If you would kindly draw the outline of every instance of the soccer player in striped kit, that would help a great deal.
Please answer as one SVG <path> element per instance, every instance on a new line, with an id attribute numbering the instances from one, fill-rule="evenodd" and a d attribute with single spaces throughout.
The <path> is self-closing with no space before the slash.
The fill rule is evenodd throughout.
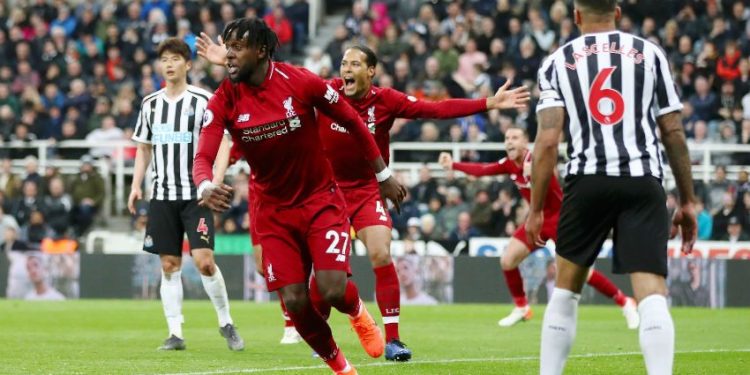
<path id="1" fill-rule="evenodd" d="M 157 50 L 161 72 L 166 82 L 165 88 L 147 96 L 143 99 L 133 138 L 138 144 L 131 191 L 128 201 L 128 207 L 131 213 L 135 214 L 135 202 L 143 197 L 141 187 L 147 167 L 152 164 L 153 185 L 149 211 L 149 217 L 144 244 L 144 251 L 160 255 L 162 270 L 160 294 L 169 330 L 169 336 L 159 349 L 166 350 L 184 350 L 186 346 L 182 332 L 182 300 L 183 294 L 181 276 L 183 238 L 187 234 L 192 256 L 201 275 L 203 285 L 217 312 L 221 334 L 231 350 L 243 350 L 244 342 L 237 332 L 230 314 L 228 298 L 224 279 L 213 257 L 214 233 L 213 214 L 209 209 L 199 206 L 197 190 L 192 177 L 193 159 L 196 152 L 201 122 L 211 94 L 187 83 L 187 72 L 191 65 L 189 47 L 181 39 L 169 38 L 160 44 Z M 216 180 L 221 181 L 227 166 L 229 151 L 228 141 L 225 137 L 216 167 Z"/>
<path id="2" fill-rule="evenodd" d="M 531 206 L 526 225 L 528 241 L 539 243 L 544 220 L 545 198 L 553 179 L 553 173 L 558 157 L 558 143 L 563 129 L 568 143 L 565 187 L 558 229 L 556 283 L 543 320 L 540 362 L 542 374 L 561 374 L 575 337 L 578 300 L 589 270 L 609 233 L 613 230 L 613 271 L 630 275 L 640 317 L 639 338 L 647 372 L 651 374 L 672 374 L 675 330 L 666 299 L 667 245 L 670 229 L 665 193 L 661 183 L 664 174 L 659 141 L 663 143 L 679 193 L 680 204 L 672 221 L 672 234 L 681 231 L 683 253 L 691 253 L 697 229 L 690 162 L 681 119 L 682 105 L 671 74 L 669 61 L 661 48 L 651 42 L 615 29 L 621 13 L 616 0 L 575 0 L 575 20 L 583 35 L 561 47 L 546 59 L 538 71 L 540 99 L 537 109 L 539 128 L 536 139 L 533 160 Z"/>

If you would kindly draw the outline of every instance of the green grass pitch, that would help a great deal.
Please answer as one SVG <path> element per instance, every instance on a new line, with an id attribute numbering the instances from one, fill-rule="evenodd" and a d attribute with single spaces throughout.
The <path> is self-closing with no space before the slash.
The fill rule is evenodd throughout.
<path id="1" fill-rule="evenodd" d="M 304 344 L 285 346 L 278 344 L 282 331 L 282 321 L 277 303 L 259 304 L 235 301 L 232 305 L 233 318 L 246 342 L 245 352 L 230 352 L 219 334 L 214 311 L 209 301 L 188 301 L 184 305 L 186 352 L 159 352 L 155 350 L 167 334 L 160 303 L 155 301 L 88 300 L 59 303 L 27 302 L 0 300 L 0 374 L 237 374 L 244 373 L 275 374 L 331 374 L 319 359 L 312 358 L 310 349 Z M 335 312 L 332 321 L 335 337 L 350 360 L 362 374 L 538 374 L 539 340 L 543 306 L 535 306 L 535 318 L 510 329 L 501 329 L 495 322 L 511 308 L 506 305 L 445 305 L 433 307 L 404 306 L 401 321 L 401 337 L 414 351 L 413 361 L 408 363 L 390 363 L 382 359 L 370 359 L 363 351 L 344 317 Z M 675 374 L 750 374 L 750 309 L 709 310 L 680 308 L 672 310 L 677 332 Z M 582 306 L 579 312 L 578 335 L 565 374 L 646 374 L 639 350 L 637 332 L 627 330 L 619 309 L 612 306 Z M 376 306 L 369 305 L 370 312 L 379 319 Z"/>

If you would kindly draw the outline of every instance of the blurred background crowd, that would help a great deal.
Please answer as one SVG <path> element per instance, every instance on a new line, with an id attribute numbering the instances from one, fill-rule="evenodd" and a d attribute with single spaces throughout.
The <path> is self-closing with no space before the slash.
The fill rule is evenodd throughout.
<path id="1" fill-rule="evenodd" d="M 94 143 L 130 139 L 142 98 L 164 86 L 155 61 L 155 46 L 170 35 L 182 37 L 195 52 L 195 37 L 202 31 L 215 39 L 228 21 L 238 17 L 262 17 L 278 33 L 281 44 L 277 58 L 301 65 L 325 78 L 336 76 L 343 51 L 351 44 L 365 44 L 377 52 L 380 61 L 374 83 L 425 99 L 478 98 L 490 95 L 507 80 L 533 88 L 532 104 L 525 110 L 477 115 L 454 120 L 396 121 L 391 132 L 393 142 L 503 142 L 503 132 L 512 125 L 526 128 L 532 141 L 536 133 L 536 71 L 546 55 L 579 35 L 573 20 L 573 0 L 428 0 L 328 1 L 329 11 L 346 13 L 332 35 L 321 45 L 311 44 L 307 29 L 310 6 L 306 0 L 248 0 L 244 1 L 164 0 L 104 1 L 92 0 L 13 0 L 0 2 L 0 139 L 4 145 L 22 145 L 37 140 L 49 140 L 51 145 L 70 140 L 87 140 Z M 684 125 L 690 144 L 750 144 L 750 0 L 623 0 L 620 28 L 659 44 L 667 52 L 684 105 Z M 56 168 L 38 169 L 38 149 L 1 147 L 0 202 L 3 228 L 17 228 L 17 240 L 40 245 L 43 238 L 80 237 L 90 228 L 102 206 L 106 182 L 96 169 L 95 159 L 118 157 L 133 161 L 134 148 L 128 148 L 120 155 L 105 147 L 86 149 L 48 147 L 46 159 L 80 160 L 80 171 L 63 176 Z M 451 174 L 438 178 L 425 166 L 414 179 L 409 173 L 399 176 L 411 189 L 401 215 L 394 214 L 395 237 L 428 240 L 465 239 L 475 236 L 510 236 L 529 210 L 508 178 L 469 179 Z M 701 202 L 700 239 L 745 240 L 750 232 L 750 185 L 747 172 L 735 173 L 730 180 L 726 167 L 750 164 L 750 153 L 722 153 L 710 160 L 717 166 L 710 182 L 695 180 Z M 241 172 L 232 178 L 236 193 L 233 209 L 216 222 L 226 233 L 246 232 L 249 222 L 246 209 L 247 175 Z M 190 83 L 213 91 L 224 77 L 224 69 L 196 58 L 189 74 Z M 435 163 L 437 151 L 396 151 L 394 161 Z M 502 152 L 464 151 L 461 160 L 491 162 L 503 156 Z M 704 162 L 702 151 L 690 155 L 696 164 Z M 11 169 L 11 159 L 24 170 Z"/>

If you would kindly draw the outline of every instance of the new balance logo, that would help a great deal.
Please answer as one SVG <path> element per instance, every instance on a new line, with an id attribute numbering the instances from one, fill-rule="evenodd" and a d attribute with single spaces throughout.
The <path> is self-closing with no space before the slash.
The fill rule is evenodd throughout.
<path id="1" fill-rule="evenodd" d="M 336 257 L 336 261 L 339 262 L 345 262 L 346 260 L 346 256 L 344 254 L 340 254 Z"/>
<path id="2" fill-rule="evenodd" d="M 250 114 L 244 113 L 246 114 L 240 114 L 237 119 L 237 123 L 248 122 L 250 118 Z"/>

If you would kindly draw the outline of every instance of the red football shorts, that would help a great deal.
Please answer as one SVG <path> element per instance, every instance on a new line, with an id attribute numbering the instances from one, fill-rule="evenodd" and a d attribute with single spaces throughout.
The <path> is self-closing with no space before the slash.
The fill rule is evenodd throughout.
<path id="1" fill-rule="evenodd" d="M 544 219 L 540 235 L 543 241 L 551 239 L 556 242 L 557 240 L 557 231 L 559 218 L 559 214 L 551 215 L 544 214 Z M 516 231 L 512 237 L 519 240 L 527 246 L 532 252 L 537 249 L 533 244 L 529 244 L 526 234 L 525 222 Z"/>
<path id="2" fill-rule="evenodd" d="M 358 232 L 362 229 L 371 226 L 382 225 L 392 229 L 392 221 L 387 208 L 381 198 L 378 185 L 355 188 L 342 188 L 346 202 L 346 206 L 347 214 L 355 231 Z"/>
<path id="3" fill-rule="evenodd" d="M 307 283 L 312 269 L 319 271 L 323 270 L 344 271 L 351 275 L 349 260 L 351 252 L 350 225 L 346 214 L 344 197 L 339 188 L 333 187 L 311 195 L 302 205 L 294 207 L 281 207 L 263 202 L 257 202 L 257 213 L 255 223 L 256 231 L 263 249 L 262 257 L 264 273 L 269 291 L 273 291 L 287 285 Z"/>

